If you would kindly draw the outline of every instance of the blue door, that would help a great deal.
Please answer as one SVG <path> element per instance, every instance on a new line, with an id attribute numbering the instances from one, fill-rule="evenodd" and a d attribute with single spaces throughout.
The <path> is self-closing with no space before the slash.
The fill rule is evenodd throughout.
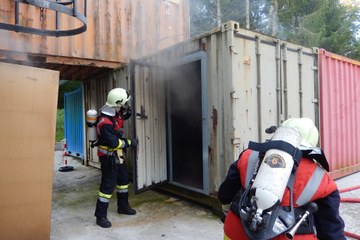
<path id="1" fill-rule="evenodd" d="M 84 159 L 84 126 L 83 93 L 83 89 L 82 87 L 74 91 L 70 92 L 64 94 L 64 126 L 67 151 L 67 154 L 76 157 Z"/>

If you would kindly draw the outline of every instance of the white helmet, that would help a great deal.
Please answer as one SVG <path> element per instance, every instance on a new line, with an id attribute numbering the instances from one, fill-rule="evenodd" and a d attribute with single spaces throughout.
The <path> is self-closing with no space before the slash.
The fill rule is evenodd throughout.
<path id="1" fill-rule="evenodd" d="M 309 118 L 290 118 L 285 121 L 280 125 L 286 127 L 291 127 L 297 129 L 300 133 L 302 137 L 301 143 L 299 143 L 303 146 L 308 147 L 316 147 L 318 140 L 319 134 L 318 130 L 314 124 L 314 122 Z"/>
<path id="2" fill-rule="evenodd" d="M 106 105 L 110 107 L 120 107 L 125 105 L 127 101 L 132 97 L 130 95 L 125 89 L 121 88 L 114 88 L 108 93 Z"/>

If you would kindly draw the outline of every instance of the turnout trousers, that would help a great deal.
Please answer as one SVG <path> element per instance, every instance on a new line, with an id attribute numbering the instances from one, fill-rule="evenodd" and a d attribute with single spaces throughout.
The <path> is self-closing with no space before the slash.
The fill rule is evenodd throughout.
<path id="1" fill-rule="evenodd" d="M 101 177 L 101 181 L 95 213 L 96 217 L 107 217 L 107 211 L 110 199 L 116 188 L 117 190 L 118 208 L 124 205 L 128 205 L 128 192 L 129 180 L 127 168 L 125 163 L 120 164 L 117 155 L 108 156 L 100 156 L 101 170 L 102 175 Z"/>

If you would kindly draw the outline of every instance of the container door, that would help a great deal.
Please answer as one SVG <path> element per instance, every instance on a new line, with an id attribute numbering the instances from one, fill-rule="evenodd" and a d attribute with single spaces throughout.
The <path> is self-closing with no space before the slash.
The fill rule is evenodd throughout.
<path id="1" fill-rule="evenodd" d="M 132 116 L 133 126 L 132 135 L 138 139 L 139 143 L 136 152 L 129 148 L 133 162 L 133 179 L 135 192 L 143 191 L 160 183 L 167 181 L 166 137 L 165 104 L 165 98 L 166 94 L 164 78 L 165 74 L 164 68 L 159 67 L 137 62 L 130 62 L 131 89 L 133 112 L 133 118 Z"/>
<path id="2" fill-rule="evenodd" d="M 167 131 L 168 139 L 169 179 L 170 183 L 188 189 L 206 194 L 209 194 L 208 178 L 208 143 L 209 139 L 208 132 L 207 92 L 206 75 L 207 70 L 206 55 L 204 52 L 198 52 L 184 57 L 168 66 L 167 73 Z"/>
<path id="3" fill-rule="evenodd" d="M 132 80 L 132 91 L 134 111 L 136 115 L 134 126 L 134 135 L 139 141 L 134 163 L 134 179 L 136 191 L 144 190 L 157 184 L 165 182 L 195 191 L 208 194 L 209 190 L 208 183 L 208 143 L 209 139 L 208 132 L 207 113 L 206 56 L 204 52 L 189 55 L 160 67 L 146 63 L 134 62 L 130 63 L 130 73 Z"/>
<path id="4" fill-rule="evenodd" d="M 74 91 L 70 92 L 64 94 L 64 117 L 65 135 L 67 151 L 68 154 L 79 158 L 84 159 L 84 132 L 85 126 L 84 122 L 83 97 L 83 92 L 82 87 Z"/>

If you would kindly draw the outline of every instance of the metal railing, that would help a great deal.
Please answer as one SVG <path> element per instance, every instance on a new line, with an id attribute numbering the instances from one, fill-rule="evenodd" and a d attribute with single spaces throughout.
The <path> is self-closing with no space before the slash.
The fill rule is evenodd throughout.
<path id="1" fill-rule="evenodd" d="M 84 10 L 83 14 L 78 12 L 77 9 L 78 5 L 76 0 L 52 0 L 54 1 L 46 0 L 14 0 L 15 6 L 14 12 L 15 16 L 15 21 L 12 23 L 0 23 L 0 29 L 18 32 L 40 35 L 45 36 L 54 36 L 58 37 L 63 36 L 70 36 L 79 34 L 85 32 L 87 28 L 86 14 L 87 6 L 86 0 L 81 0 L 84 2 L 83 5 Z M 46 9 L 51 10 L 55 12 L 55 29 L 47 29 L 35 28 L 21 25 L 19 22 L 19 4 L 26 4 L 34 6 L 40 8 L 40 21 L 44 21 L 44 10 Z M 65 14 L 75 18 L 82 22 L 82 26 L 73 29 L 69 29 L 63 30 L 59 29 L 59 13 Z"/>

